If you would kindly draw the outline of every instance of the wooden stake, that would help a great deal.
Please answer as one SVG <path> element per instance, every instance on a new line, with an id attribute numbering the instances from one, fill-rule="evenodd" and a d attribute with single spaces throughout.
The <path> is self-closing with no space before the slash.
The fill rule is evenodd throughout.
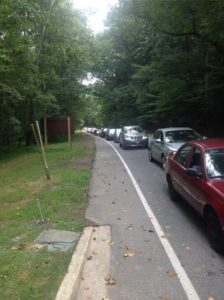
<path id="1" fill-rule="evenodd" d="M 71 121 L 70 117 L 67 117 L 68 131 L 68 140 L 70 152 L 72 150 L 71 135 Z"/>
<path id="2" fill-rule="evenodd" d="M 45 116 L 44 121 L 44 130 L 45 144 L 45 150 L 47 148 L 48 144 L 48 138 L 47 123 L 47 119 Z"/>
<path id="3" fill-rule="evenodd" d="M 44 165 L 45 173 L 48 180 L 50 180 L 50 173 L 48 167 L 46 158 L 44 149 L 42 139 L 40 130 L 38 121 L 36 121 L 36 125 L 38 134 L 40 147 L 41 151 L 42 160 Z"/>

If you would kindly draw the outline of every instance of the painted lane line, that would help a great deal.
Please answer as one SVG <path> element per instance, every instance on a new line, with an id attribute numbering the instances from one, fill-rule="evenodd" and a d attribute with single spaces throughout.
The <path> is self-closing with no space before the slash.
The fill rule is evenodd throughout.
<path id="1" fill-rule="evenodd" d="M 185 292 L 188 299 L 191 300 L 200 300 L 200 298 L 196 291 L 187 274 L 183 267 L 170 243 L 167 238 L 164 232 L 152 210 L 145 197 L 133 175 L 128 166 L 120 154 L 112 144 L 106 141 L 110 146 L 116 153 L 124 166 L 133 184 L 147 214 L 151 222 L 160 241 L 173 267 Z"/>

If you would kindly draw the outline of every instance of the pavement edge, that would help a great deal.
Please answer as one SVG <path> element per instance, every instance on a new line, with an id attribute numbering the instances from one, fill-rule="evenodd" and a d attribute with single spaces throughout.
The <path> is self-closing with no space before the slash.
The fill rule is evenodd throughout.
<path id="1" fill-rule="evenodd" d="M 80 283 L 80 279 L 83 267 L 86 257 L 90 242 L 93 231 L 93 227 L 86 227 L 84 230 L 82 235 L 77 245 L 74 253 L 72 257 L 69 265 L 68 270 L 60 286 L 56 296 L 55 300 L 70 300 L 75 299 L 75 298 L 77 294 Z"/>

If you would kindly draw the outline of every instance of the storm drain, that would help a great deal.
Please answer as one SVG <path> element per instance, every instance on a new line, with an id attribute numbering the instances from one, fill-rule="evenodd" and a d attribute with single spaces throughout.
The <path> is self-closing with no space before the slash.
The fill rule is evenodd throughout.
<path id="1" fill-rule="evenodd" d="M 80 235 L 81 234 L 70 231 L 58 230 L 52 229 L 48 229 L 50 230 L 45 230 L 36 238 L 35 242 L 41 244 L 46 244 L 48 249 L 48 251 L 54 251 L 58 250 L 63 251 L 67 251 L 76 245 L 76 244 L 79 239 Z"/>

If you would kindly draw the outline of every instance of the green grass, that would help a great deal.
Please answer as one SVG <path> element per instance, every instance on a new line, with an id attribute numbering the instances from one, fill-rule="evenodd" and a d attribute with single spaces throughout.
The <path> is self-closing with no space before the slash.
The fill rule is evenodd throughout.
<path id="1" fill-rule="evenodd" d="M 31 249 L 35 239 L 44 229 L 49 228 L 69 230 L 81 232 L 85 224 L 84 214 L 87 203 L 87 194 L 91 173 L 92 162 L 95 151 L 93 139 L 79 134 L 74 138 L 72 151 L 69 151 L 67 143 L 52 144 L 48 146 L 46 153 L 51 179 L 47 182 L 40 156 L 35 146 L 2 156 L 0 160 L 0 244 L 0 300 L 24 300 L 36 299 L 47 300 L 54 299 L 61 281 L 67 269 L 73 250 L 66 252 L 48 252 L 45 248 L 36 250 Z M 44 219 L 48 222 L 44 225 L 38 225 L 41 218 L 37 204 L 37 198 L 39 199 Z"/>

